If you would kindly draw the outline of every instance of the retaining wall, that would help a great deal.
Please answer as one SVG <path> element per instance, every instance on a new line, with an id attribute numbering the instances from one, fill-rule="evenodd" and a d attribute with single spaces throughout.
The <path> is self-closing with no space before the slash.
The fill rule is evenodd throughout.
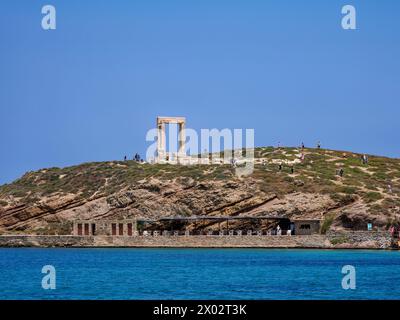
<path id="1" fill-rule="evenodd" d="M 329 232 L 325 235 L 265 236 L 249 236 L 245 235 L 241 236 L 157 236 L 78 236 L 71 235 L 59 236 L 31 235 L 4 235 L 0 236 L 0 247 L 190 247 L 211 248 L 215 247 L 240 248 L 375 248 L 387 249 L 391 247 L 391 238 L 389 232 L 372 232 L 356 231 L 354 232 Z"/>
<path id="2" fill-rule="evenodd" d="M 326 241 L 326 237 L 321 235 L 303 236 L 203 236 L 159 236 L 155 237 L 151 236 L 139 236 L 135 237 L 121 236 L 52 236 L 30 235 L 8 235 L 6 236 L 0 236 L 0 246 L 5 247 L 243 247 L 288 248 L 304 247 L 309 248 L 317 248 L 330 246 Z"/>
<path id="3" fill-rule="evenodd" d="M 381 248 L 383 249 L 390 248 L 392 244 L 392 239 L 390 233 L 386 231 L 362 231 L 340 232 L 328 231 L 326 235 L 329 240 L 335 247 L 342 248 Z"/>

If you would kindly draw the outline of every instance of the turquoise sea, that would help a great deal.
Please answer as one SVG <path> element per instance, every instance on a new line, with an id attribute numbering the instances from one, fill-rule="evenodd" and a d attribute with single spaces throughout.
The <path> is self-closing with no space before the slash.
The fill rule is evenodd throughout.
<path id="1" fill-rule="evenodd" d="M 103 249 L 73 249 L 1 248 L 0 253 L 0 299 L 281 299 L 400 299 L 400 251 L 334 250 L 230 249 Z M 343 290 L 341 283 L 344 276 L 341 272 L 344 265 L 353 265 L 356 271 L 356 290 Z M 44 276 L 41 272 L 44 265 L 53 265 L 56 271 L 56 290 L 44 290 L 41 285 Z"/>

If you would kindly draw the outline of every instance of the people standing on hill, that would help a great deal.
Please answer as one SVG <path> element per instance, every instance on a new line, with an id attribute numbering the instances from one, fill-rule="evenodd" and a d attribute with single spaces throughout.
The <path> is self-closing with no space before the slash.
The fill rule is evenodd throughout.
<path id="1" fill-rule="evenodd" d="M 291 169 L 291 174 L 294 174 L 294 166 L 292 164 Z"/>
<path id="2" fill-rule="evenodd" d="M 361 158 L 362 158 L 362 163 L 365 165 L 369 164 L 368 163 L 368 156 L 364 154 Z"/>
<path id="3" fill-rule="evenodd" d="M 336 175 L 340 176 L 341 178 L 343 176 L 344 172 L 343 168 L 339 168 L 341 169 L 336 170 Z"/>
<path id="4" fill-rule="evenodd" d="M 127 156 L 125 155 L 124 157 L 124 161 L 126 161 L 127 160 Z"/>
<path id="5" fill-rule="evenodd" d="M 321 144 L 319 140 L 317 143 L 317 149 L 320 149 L 321 148 Z"/>
<path id="6" fill-rule="evenodd" d="M 305 147 L 304 142 L 302 142 L 301 147 L 302 151 Z"/>
<path id="7" fill-rule="evenodd" d="M 140 158 L 141 159 L 139 154 L 137 152 L 134 156 L 133 160 L 137 161 L 135 162 L 140 162 Z"/>
<path id="8" fill-rule="evenodd" d="M 278 170 L 281 171 L 282 171 L 282 164 L 280 163 L 278 167 Z"/>

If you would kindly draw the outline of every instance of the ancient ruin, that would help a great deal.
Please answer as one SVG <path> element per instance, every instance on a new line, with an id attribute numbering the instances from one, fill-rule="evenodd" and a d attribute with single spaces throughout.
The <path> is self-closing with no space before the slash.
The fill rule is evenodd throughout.
<path id="1" fill-rule="evenodd" d="M 189 161 L 190 161 L 190 157 L 187 156 L 185 149 L 185 142 L 186 138 L 185 133 L 185 129 L 186 121 L 184 117 L 162 117 L 158 116 L 157 119 L 157 139 L 157 152 L 156 163 L 173 163 L 184 164 Z M 178 152 L 176 153 L 167 152 L 166 147 L 166 124 L 178 124 Z"/>
<path id="2" fill-rule="evenodd" d="M 220 150 L 208 150 L 208 144 L 205 152 L 193 155 L 188 155 L 186 149 L 186 134 L 185 130 L 186 124 L 186 119 L 183 117 L 165 117 L 157 116 L 157 148 L 156 157 L 147 160 L 151 163 L 191 165 L 196 164 L 203 164 L 207 165 L 212 164 L 216 164 L 220 165 L 225 164 L 236 164 L 249 162 L 254 160 L 253 158 L 249 159 L 239 159 L 232 157 L 232 150 L 226 150 L 227 156 L 220 156 Z M 166 126 L 170 124 L 178 124 L 178 148 L 177 152 L 171 152 L 167 150 Z M 213 135 L 210 135 L 210 139 L 218 141 L 221 139 L 225 139 L 223 132 L 213 128 Z M 229 136 L 228 141 L 233 139 L 231 131 L 229 132 L 230 138 Z M 199 145 L 203 146 L 200 140 Z M 243 158 L 240 155 L 239 158 Z"/>
<path id="3" fill-rule="evenodd" d="M 98 235 L 105 236 L 132 236 L 137 235 L 137 223 L 136 219 L 120 220 L 96 220 L 78 220 L 73 222 L 73 235 L 80 236 L 94 236 Z"/>

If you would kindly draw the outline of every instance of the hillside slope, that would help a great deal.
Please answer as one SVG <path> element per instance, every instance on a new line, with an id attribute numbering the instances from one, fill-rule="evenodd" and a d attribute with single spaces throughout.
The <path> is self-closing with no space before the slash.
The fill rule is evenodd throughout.
<path id="1" fill-rule="evenodd" d="M 207 165 L 183 166 L 142 164 L 132 161 L 118 161 L 90 163 L 64 168 L 50 168 L 28 173 L 12 183 L 0 186 L 0 233 L 70 234 L 74 219 L 128 218 L 135 217 L 154 219 L 167 216 L 214 215 L 276 215 L 300 218 L 319 218 L 323 220 L 323 228 L 365 230 L 367 222 L 372 222 L 375 228 L 385 229 L 392 223 L 400 221 L 400 159 L 369 156 L 368 164 L 362 163 L 360 154 L 320 149 L 275 148 L 267 147 L 255 149 L 256 163 L 254 173 L 250 176 L 239 179 L 230 165 Z M 302 152 L 305 156 L 304 161 L 298 164 Z M 343 177 L 336 174 L 343 167 Z M 278 167 L 279 162 L 283 164 L 281 172 Z M 293 164 L 295 173 L 290 172 Z"/>

